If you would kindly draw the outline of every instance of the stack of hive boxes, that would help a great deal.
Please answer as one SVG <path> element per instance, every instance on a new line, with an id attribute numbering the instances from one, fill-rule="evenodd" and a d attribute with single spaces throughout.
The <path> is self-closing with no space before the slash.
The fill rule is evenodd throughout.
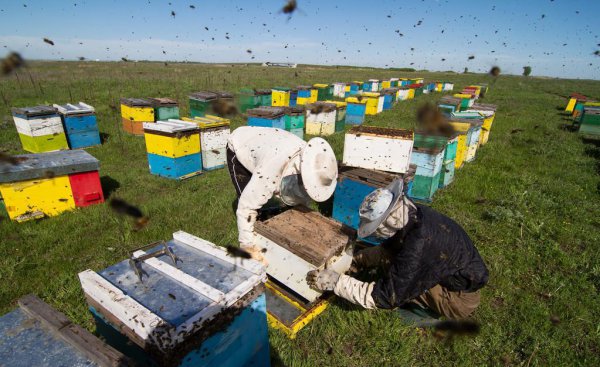
<path id="1" fill-rule="evenodd" d="M 491 104 L 474 103 L 471 109 L 467 110 L 471 112 L 476 112 L 480 114 L 483 118 L 482 130 L 480 136 L 480 145 L 485 145 L 488 141 L 493 122 L 495 118 L 497 105 Z"/>
<path id="2" fill-rule="evenodd" d="M 89 147 L 101 144 L 97 121 L 95 111 L 93 107 L 82 102 L 76 104 L 54 105 L 61 115 L 62 121 L 67 137 L 70 148 L 75 149 Z"/>
<path id="3" fill-rule="evenodd" d="M 65 211 L 100 203 L 104 201 L 103 193 L 98 172 L 99 166 L 99 161 L 84 150 L 70 150 L 64 151 L 14 156 L 20 162 L 16 166 L 0 162 L 0 193 L 9 216 L 13 220 L 20 222 L 44 217 L 57 215 Z"/>
<path id="4" fill-rule="evenodd" d="M 443 188 L 451 184 L 454 180 L 455 166 L 455 162 L 459 137 L 458 133 L 454 133 L 452 136 L 448 137 L 447 143 L 444 155 L 443 162 L 442 170 L 440 175 L 439 188 Z"/>
<path id="5" fill-rule="evenodd" d="M 135 98 L 121 98 L 121 105 L 122 127 L 125 132 L 135 135 L 143 135 L 144 131 L 143 123 L 152 123 L 155 121 L 154 112 L 154 108 L 151 101 L 147 99 Z"/>
<path id="6" fill-rule="evenodd" d="M 146 147 L 150 172 L 155 175 L 168 178 L 181 180 L 198 175 L 202 173 L 202 160 L 200 146 L 200 140 L 199 129 L 197 125 L 193 123 L 176 120 L 169 121 L 158 121 L 155 123 L 145 123 L 144 128 Z"/>
<path id="7" fill-rule="evenodd" d="M 272 90 L 270 89 L 257 89 L 256 88 L 255 93 L 258 97 L 259 102 L 257 107 L 260 106 L 271 106 L 272 104 Z"/>
<path id="8" fill-rule="evenodd" d="M 462 101 L 461 99 L 456 97 L 444 96 L 438 101 L 438 107 L 442 113 L 443 113 L 447 116 L 449 116 L 453 113 L 455 112 L 459 112 L 461 107 Z"/>
<path id="9" fill-rule="evenodd" d="M 284 129 L 285 127 L 285 123 L 284 118 L 285 108 L 281 107 L 276 107 L 262 106 L 257 108 L 246 111 L 248 116 L 247 125 L 249 126 L 266 127 Z"/>
<path id="10" fill-rule="evenodd" d="M 433 136 L 416 133 L 411 158 L 411 164 L 417 165 L 412 187 L 407 194 L 413 199 L 426 202 L 431 202 L 435 193 L 439 187 L 443 167 L 446 147 L 448 143 L 448 138 L 443 136 Z"/>
<path id="11" fill-rule="evenodd" d="M 380 90 L 384 98 L 383 109 L 384 110 L 386 110 L 391 109 L 398 99 L 398 93 L 399 89 L 397 88 L 388 88 Z"/>
<path id="12" fill-rule="evenodd" d="M 13 108 L 12 111 L 13 118 L 23 149 L 33 153 L 37 153 L 69 149 L 69 147 L 61 119 L 56 108 L 49 106 L 37 106 L 33 107 Z"/>
<path id="13" fill-rule="evenodd" d="M 347 104 L 346 102 L 338 101 L 327 100 L 323 102 L 330 103 L 336 105 L 336 115 L 335 130 L 336 132 L 343 131 L 344 131 L 345 124 L 347 111 Z"/>
<path id="14" fill-rule="evenodd" d="M 336 130 L 336 120 L 337 104 L 329 103 L 319 101 L 311 104 L 307 106 L 306 115 L 306 134 L 318 136 L 326 136 L 334 134 Z"/>
<path id="15" fill-rule="evenodd" d="M 227 143 L 230 133 L 230 120 L 216 116 L 210 115 L 205 115 L 204 117 L 186 118 L 181 119 L 185 122 L 191 122 L 197 125 L 200 130 L 200 148 L 202 160 L 202 168 L 207 171 L 222 168 L 226 165 L 226 151 Z M 179 122 L 175 120 L 168 120 L 172 122 Z"/>
<path id="16" fill-rule="evenodd" d="M 299 86 L 295 89 L 297 89 L 297 100 L 296 104 L 299 105 L 306 105 L 313 102 L 312 99 L 312 87 L 308 86 Z"/>
<path id="17" fill-rule="evenodd" d="M 363 126 L 356 126 L 349 130 L 345 137 L 343 157 L 343 166 L 338 177 L 338 184 L 334 193 L 333 218 L 356 230 L 359 224 L 358 209 L 364 198 L 375 189 L 386 186 L 396 178 L 400 177 L 404 179 L 405 189 L 409 188 L 412 177 L 410 166 L 410 156 L 413 145 L 413 132 L 408 130 Z M 361 241 L 371 244 L 380 243 L 374 238 L 368 238 Z"/>

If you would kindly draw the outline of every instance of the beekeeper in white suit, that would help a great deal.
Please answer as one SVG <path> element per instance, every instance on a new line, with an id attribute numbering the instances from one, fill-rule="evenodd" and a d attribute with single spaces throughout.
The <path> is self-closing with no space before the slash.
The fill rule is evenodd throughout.
<path id="1" fill-rule="evenodd" d="M 235 129 L 228 139 L 227 152 L 227 162 L 231 178 L 239 198 L 236 212 L 240 246 L 258 260 L 263 260 L 261 250 L 254 243 L 254 226 L 258 212 L 274 195 L 280 198 L 286 205 L 293 206 L 301 204 L 308 205 L 311 201 L 322 202 L 330 198 L 335 189 L 338 173 L 335 155 L 330 145 L 323 138 L 314 138 L 306 142 L 293 134 L 281 129 L 245 126 Z"/>

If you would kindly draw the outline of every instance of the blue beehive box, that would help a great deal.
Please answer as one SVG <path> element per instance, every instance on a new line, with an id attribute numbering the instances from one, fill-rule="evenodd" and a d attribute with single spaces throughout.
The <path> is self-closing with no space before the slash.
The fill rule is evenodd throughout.
<path id="1" fill-rule="evenodd" d="M 71 149 L 84 148 L 101 144 L 96 115 L 93 107 L 82 102 L 76 104 L 53 105 L 60 114 L 69 145 Z"/>
<path id="2" fill-rule="evenodd" d="M 297 106 L 298 90 L 296 89 L 291 89 L 290 92 L 290 96 L 289 107 L 295 107 Z"/>
<path id="3" fill-rule="evenodd" d="M 88 366 L 131 366 L 130 361 L 123 355 L 81 327 L 72 323 L 65 315 L 57 311 L 35 296 L 27 295 L 18 300 L 18 308 L 0 317 L 0 357 L 2 366 L 61 366 L 65 367 Z"/>
<path id="4" fill-rule="evenodd" d="M 285 121 L 284 117 L 285 113 L 285 109 L 280 107 L 275 107 L 264 106 L 248 110 L 247 109 L 248 120 L 247 122 L 248 126 L 267 127 L 274 128 L 285 129 Z"/>
<path id="5" fill-rule="evenodd" d="M 338 183 L 334 192 L 333 211 L 332 216 L 336 221 L 340 222 L 349 227 L 357 230 L 360 222 L 359 213 L 360 206 L 365 197 L 376 189 L 388 186 L 394 179 L 399 177 L 403 178 L 406 188 L 413 177 L 411 172 L 404 175 L 394 174 L 380 171 L 361 168 L 345 167 L 341 167 L 338 177 Z M 363 242 L 373 245 L 381 244 L 381 240 L 373 236 L 366 238 L 358 238 Z"/>
<path id="6" fill-rule="evenodd" d="M 142 366 L 180 367 L 205 366 L 270 366 L 270 361 L 264 284 L 267 279 L 265 269 L 259 262 L 231 257 L 223 248 L 184 232 L 180 231 L 173 234 L 173 239 L 166 242 L 154 243 L 132 253 L 132 257 L 98 272 L 87 270 L 78 275 L 90 309 L 96 320 L 98 332 L 113 346 Z"/>
<path id="7" fill-rule="evenodd" d="M 364 122 L 366 110 L 366 100 L 360 100 L 355 97 L 347 97 L 346 100 L 347 104 L 345 120 L 345 124 L 360 125 Z"/>

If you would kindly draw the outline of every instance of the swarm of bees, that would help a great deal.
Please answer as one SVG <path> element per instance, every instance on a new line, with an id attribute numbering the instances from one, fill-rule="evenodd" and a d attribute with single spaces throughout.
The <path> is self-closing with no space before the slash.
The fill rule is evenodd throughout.
<path id="1" fill-rule="evenodd" d="M 47 38 L 43 38 L 43 40 L 44 42 L 53 46 L 56 44 L 51 40 Z"/>
<path id="2" fill-rule="evenodd" d="M 428 134 L 433 135 L 451 136 L 454 132 L 454 129 L 447 119 L 436 106 L 430 103 L 426 103 L 417 110 L 417 125 L 419 130 Z"/>
<path id="3" fill-rule="evenodd" d="M 497 66 L 495 66 L 490 69 L 489 74 L 495 77 L 498 77 L 500 75 L 501 71 L 501 69 Z"/>
<path id="4" fill-rule="evenodd" d="M 11 52 L 2 60 L 1 65 L 2 75 L 7 75 L 16 70 L 24 66 L 25 66 L 25 61 L 18 52 Z"/>
<path id="5" fill-rule="evenodd" d="M 218 98 L 212 102 L 212 109 L 214 113 L 220 117 L 234 116 L 239 112 L 233 100 L 229 99 Z"/>

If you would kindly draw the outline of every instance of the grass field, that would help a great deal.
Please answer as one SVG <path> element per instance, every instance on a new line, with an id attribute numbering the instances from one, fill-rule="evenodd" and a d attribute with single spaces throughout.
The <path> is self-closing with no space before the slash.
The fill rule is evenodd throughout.
<path id="1" fill-rule="evenodd" d="M 600 365 L 600 144 L 586 141 L 562 126 L 570 123 L 560 110 L 567 102 L 561 97 L 575 91 L 600 99 L 600 82 L 501 76 L 483 101 L 499 105 L 489 144 L 481 148 L 476 160 L 457 172 L 455 183 L 437 193 L 432 206 L 464 225 L 490 269 L 490 283 L 482 292 L 482 304 L 474 316 L 481 324 L 481 334 L 442 342 L 429 333 L 403 325 L 394 311 L 366 311 L 339 300 L 291 341 L 274 329 L 270 334 L 273 360 L 276 365 L 303 366 L 514 365 Z M 244 86 L 259 88 L 374 78 L 422 76 L 426 79 L 447 79 L 455 82 L 455 90 L 473 82 L 491 82 L 486 74 L 400 73 L 377 69 L 301 67 L 297 69 L 267 69 L 256 66 L 217 66 L 186 64 L 138 63 L 51 62 L 31 64 L 29 69 L 0 81 L 0 151 L 22 153 L 8 107 L 84 101 L 96 107 L 104 145 L 87 150 L 100 160 L 102 181 L 106 196 L 122 198 L 141 207 L 152 219 L 143 231 L 134 232 L 130 222 L 114 215 L 106 205 L 98 205 L 40 221 L 17 224 L 9 221 L 5 212 L 0 213 L 0 313 L 9 311 L 20 296 L 33 292 L 83 326 L 94 329 L 76 274 L 88 268 L 100 270 L 125 258 L 129 250 L 152 241 L 170 238 L 172 232 L 180 229 L 222 245 L 236 243 L 237 234 L 232 206 L 235 194 L 226 170 L 213 171 L 180 183 L 149 175 L 143 138 L 124 135 L 120 130 L 119 97 L 170 96 L 180 101 L 183 115 L 187 114 L 187 93 L 208 88 L 235 91 Z M 397 104 L 393 109 L 366 120 L 369 125 L 412 128 L 416 108 L 422 101 L 439 99 L 440 92 Z M 343 133 L 328 138 L 340 159 L 343 148 Z M 234 128 L 243 124 L 242 119 L 235 119 Z"/>

